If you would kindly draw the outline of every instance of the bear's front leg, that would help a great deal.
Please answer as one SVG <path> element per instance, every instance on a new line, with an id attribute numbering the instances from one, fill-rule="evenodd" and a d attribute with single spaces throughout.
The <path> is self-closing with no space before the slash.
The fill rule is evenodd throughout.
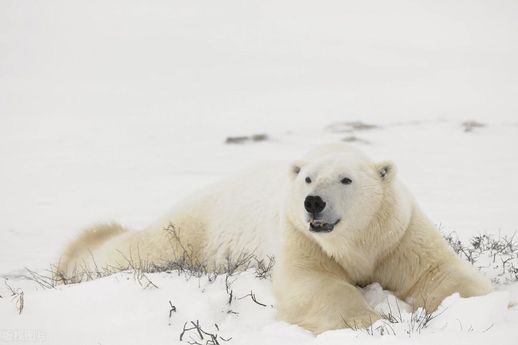
<path id="1" fill-rule="evenodd" d="M 458 293 L 462 297 L 469 297 L 485 295 L 492 292 L 491 282 L 477 272 L 468 264 L 451 254 L 451 258 L 445 262 L 432 266 L 423 273 L 419 279 L 406 296 L 406 300 L 416 309 L 421 307 L 425 309 L 427 313 L 431 313 L 435 311 L 444 299 L 454 293 Z"/>
<path id="2" fill-rule="evenodd" d="M 345 271 L 335 260 L 324 253 L 320 246 L 305 235 L 294 229 L 287 227 L 285 233 L 286 237 L 283 248 L 276 264 L 273 279 L 274 292 L 277 302 L 278 318 L 299 325 L 315 334 L 319 334 L 328 330 L 346 328 L 366 328 L 381 317 L 370 308 L 358 289 L 350 283 Z"/>
<path id="3" fill-rule="evenodd" d="M 294 265 L 290 267 L 281 267 L 274 277 L 274 288 L 277 301 L 278 317 L 283 320 L 296 324 L 316 334 L 332 329 L 349 328 L 357 329 L 368 327 L 381 317 L 371 309 L 357 288 L 335 273 L 323 270 L 319 271 L 312 269 L 298 267 Z"/>

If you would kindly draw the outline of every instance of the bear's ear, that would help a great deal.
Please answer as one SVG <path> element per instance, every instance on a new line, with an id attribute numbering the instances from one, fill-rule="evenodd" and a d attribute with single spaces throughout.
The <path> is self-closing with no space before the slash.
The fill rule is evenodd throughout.
<path id="1" fill-rule="evenodd" d="M 387 182 L 391 182 L 394 178 L 396 174 L 396 169 L 394 163 L 390 161 L 382 161 L 384 162 L 377 163 L 375 166 L 378 175 L 382 180 L 383 181 Z"/>
<path id="2" fill-rule="evenodd" d="M 294 161 L 290 166 L 290 172 L 291 176 L 297 176 L 301 170 L 303 163 L 302 161 Z"/>

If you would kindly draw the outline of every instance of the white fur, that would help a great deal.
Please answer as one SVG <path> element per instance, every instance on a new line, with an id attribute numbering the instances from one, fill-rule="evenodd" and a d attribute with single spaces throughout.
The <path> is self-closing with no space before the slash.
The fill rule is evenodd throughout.
<path id="1" fill-rule="evenodd" d="M 321 146 L 293 164 L 275 163 L 256 168 L 218 183 L 185 201 L 172 213 L 154 225 L 140 232 L 122 232 L 118 225 L 94 227 L 67 249 L 58 267 L 58 274 L 65 277 L 102 269 L 144 268 L 163 266 L 187 253 L 190 259 L 205 263 L 214 269 L 243 253 L 252 253 L 262 259 L 271 254 L 277 257 L 274 286 L 280 318 L 300 325 L 316 333 L 343 327 L 366 327 L 380 317 L 366 303 L 356 287 L 376 281 L 417 308 L 423 306 L 431 313 L 447 295 L 457 291 L 463 296 L 481 295 L 491 291 L 491 285 L 468 265 L 458 259 L 439 233 L 421 211 L 408 191 L 397 179 L 394 165 L 390 162 L 374 163 L 359 151 L 344 143 Z M 319 195 L 327 204 L 322 213 L 323 222 L 338 223 L 330 233 L 316 233 L 309 230 L 309 215 L 304 208 L 304 199 L 309 195 Z M 163 230 L 170 224 L 174 224 L 175 234 Z M 344 177 L 351 178 L 352 184 L 340 183 Z M 312 183 L 305 182 L 308 176 Z"/>

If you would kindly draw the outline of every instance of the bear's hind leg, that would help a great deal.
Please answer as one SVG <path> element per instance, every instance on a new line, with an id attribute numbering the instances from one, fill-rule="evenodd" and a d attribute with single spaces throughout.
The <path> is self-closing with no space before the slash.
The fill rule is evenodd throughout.
<path id="1" fill-rule="evenodd" d="M 91 275 L 99 269 L 95 267 L 95 261 L 90 257 L 91 253 L 111 239 L 121 235 L 127 231 L 127 230 L 117 223 L 101 223 L 88 228 L 67 246 L 56 267 L 54 273 L 54 280 L 60 283 L 76 282 L 86 279 L 85 275 Z"/>

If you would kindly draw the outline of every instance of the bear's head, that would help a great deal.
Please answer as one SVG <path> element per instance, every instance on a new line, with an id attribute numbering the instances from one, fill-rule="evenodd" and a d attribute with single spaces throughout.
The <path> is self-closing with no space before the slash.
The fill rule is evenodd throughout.
<path id="1" fill-rule="evenodd" d="M 294 162 L 291 167 L 289 188 L 285 210 L 289 221 L 297 228 L 323 245 L 335 241 L 343 242 L 344 238 L 350 240 L 357 238 L 360 233 L 369 227 L 382 211 L 395 177 L 395 166 L 390 162 L 373 163 L 362 152 L 348 144 L 339 143 L 322 146 L 312 151 L 301 160 Z"/>

